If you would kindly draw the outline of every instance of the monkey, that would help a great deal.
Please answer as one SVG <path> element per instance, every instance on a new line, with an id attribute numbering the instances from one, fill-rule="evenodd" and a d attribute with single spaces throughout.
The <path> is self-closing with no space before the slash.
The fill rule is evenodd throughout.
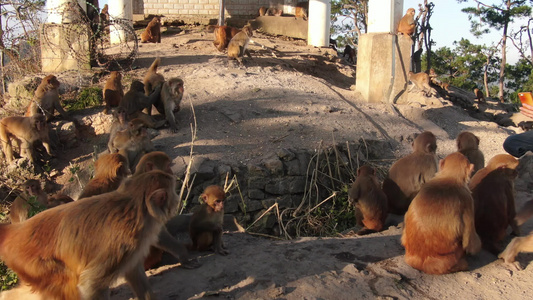
<path id="1" fill-rule="evenodd" d="M 533 252 L 533 232 L 530 232 L 528 236 L 520 237 L 514 237 L 504 250 L 497 257 L 503 259 L 506 264 L 513 265 L 518 271 L 523 269 L 519 262 L 515 261 L 517 255 L 522 252 Z"/>
<path id="2" fill-rule="evenodd" d="M 295 17 L 296 19 L 301 18 L 306 21 L 307 21 L 308 17 L 308 14 L 309 2 L 298 2 L 295 8 Z"/>
<path id="3" fill-rule="evenodd" d="M 74 201 L 72 198 L 64 194 L 59 193 L 52 196 L 48 197 L 47 202 L 47 208 L 51 208 L 64 204 L 69 203 Z"/>
<path id="4" fill-rule="evenodd" d="M 40 181 L 33 179 L 31 179 L 26 181 L 23 185 L 23 191 L 14 201 L 11 206 L 9 215 L 12 223 L 18 223 L 24 221 L 29 217 L 28 215 L 30 206 L 34 207 L 38 210 L 44 210 L 47 206 L 48 202 L 46 193 L 42 190 Z"/>
<path id="5" fill-rule="evenodd" d="M 348 45 L 346 45 L 343 53 L 343 57 L 347 57 L 345 56 L 348 55 L 348 57 L 347 61 L 353 64 L 355 64 L 355 58 L 356 52 L 355 54 L 355 49 L 351 47 Z"/>
<path id="6" fill-rule="evenodd" d="M 263 6 L 259 8 L 259 16 L 261 16 L 261 17 L 266 15 L 267 9 L 267 8 Z"/>
<path id="7" fill-rule="evenodd" d="M 414 33 L 416 25 L 414 18 L 415 16 L 415 9 L 413 8 L 409 8 L 406 13 L 401 19 L 398 25 L 398 34 L 403 35 L 411 36 Z"/>
<path id="8" fill-rule="evenodd" d="M 474 89 L 474 93 L 475 97 L 474 100 L 478 100 L 479 103 L 486 103 L 486 101 L 484 97 L 484 95 L 482 91 L 476 88 Z"/>
<path id="9" fill-rule="evenodd" d="M 105 4 L 100 13 L 100 21 L 104 23 L 104 24 L 109 22 L 108 4 Z"/>
<path id="10" fill-rule="evenodd" d="M 8 267 L 17 273 L 21 281 L 31 286 L 32 290 L 47 299 L 107 299 L 109 295 L 109 285 L 119 278 L 124 277 L 131 287 L 138 299 L 154 299 L 155 295 L 152 291 L 142 265 L 151 245 L 157 242 L 157 235 L 178 206 L 175 177 L 160 171 L 152 171 L 128 179 L 115 191 L 62 205 L 45 211 L 19 224 L 0 224 L 0 257 Z"/>
<path id="11" fill-rule="evenodd" d="M 358 225 L 364 227 L 356 234 L 361 235 L 382 231 L 387 215 L 387 197 L 380 186 L 376 174 L 376 170 L 370 166 L 364 165 L 357 170 L 357 178 L 349 190 L 349 202 L 355 204 L 355 212 Z"/>
<path id="12" fill-rule="evenodd" d="M 68 115 L 61 106 L 59 96 L 59 89 L 60 83 L 55 75 L 49 75 L 44 77 L 39 85 L 36 90 L 34 96 L 32 100 L 28 106 L 25 115 L 26 117 L 30 117 L 36 114 L 44 114 L 47 122 L 54 116 L 55 109 L 59 112 L 63 118 L 68 119 Z"/>
<path id="13" fill-rule="evenodd" d="M 413 149 L 412 153 L 396 161 L 391 167 L 388 174 L 383 183 L 383 190 L 387 196 L 388 202 L 389 213 L 398 214 L 404 214 L 407 210 L 412 199 L 416 196 L 422 185 L 431 179 L 437 171 L 437 160 L 436 151 L 437 147 L 435 134 L 426 130 L 416 137 L 412 145 Z"/>
<path id="14" fill-rule="evenodd" d="M 411 72 L 413 71 L 409 71 L 408 75 L 409 81 L 411 81 L 413 84 L 409 90 L 410 91 L 416 86 L 420 91 L 424 92 L 426 96 L 430 96 L 434 94 L 433 89 L 430 87 L 429 82 L 430 79 L 428 74 L 424 72 L 416 73 Z"/>
<path id="15" fill-rule="evenodd" d="M 145 30 L 141 35 L 141 42 L 144 43 L 150 42 L 151 43 L 161 43 L 161 21 L 159 16 L 156 16 L 152 18 L 152 19 L 148 24 Z"/>
<path id="16" fill-rule="evenodd" d="M 273 7 L 271 7 L 267 9 L 266 14 L 268 16 L 282 16 L 284 10 Z"/>
<path id="17" fill-rule="evenodd" d="M 113 153 L 117 152 L 126 158 L 130 170 L 134 170 L 141 157 L 146 153 L 154 151 L 156 150 L 151 141 L 151 140 L 147 134 L 144 122 L 139 119 L 134 119 L 128 123 L 128 127 L 126 130 L 118 131 L 113 139 L 112 144 Z"/>
<path id="18" fill-rule="evenodd" d="M 533 200 L 528 200 L 530 201 L 525 202 L 521 209 L 516 214 L 516 215 L 515 219 L 518 226 L 520 226 L 526 222 L 532 215 L 533 217 Z"/>
<path id="19" fill-rule="evenodd" d="M 179 259 L 182 267 L 190 269 L 199 267 L 200 265 L 197 260 L 190 259 L 190 256 L 185 245 L 174 238 L 164 227 L 159 234 L 158 242 L 150 247 L 150 251 L 144 263 L 144 270 L 150 269 L 159 263 L 162 257 L 163 251 L 169 252 L 174 256 Z M 172 161 L 166 153 L 159 151 L 155 151 L 143 155 L 136 167 L 133 177 L 154 170 L 159 170 L 171 175 L 173 175 L 171 168 Z"/>
<path id="20" fill-rule="evenodd" d="M 440 161 L 439 171 L 435 176 L 423 185 L 409 207 L 405 217 L 405 223 L 401 239 L 402 245 L 406 248 L 405 261 L 412 267 L 428 274 L 443 274 L 468 270 L 468 265 L 464 253 L 475 254 L 481 250 L 481 241 L 475 229 L 474 218 L 474 205 L 472 197 L 467 185 L 473 166 L 464 155 L 458 152 L 453 152 Z"/>
<path id="21" fill-rule="evenodd" d="M 158 68 L 161 61 L 159 57 L 154 60 L 154 61 L 149 68 L 147 72 L 144 77 L 143 81 L 145 93 L 146 96 L 149 96 L 155 88 L 159 85 L 163 84 L 165 80 L 162 74 L 157 73 L 157 68 Z M 149 110 L 147 114 L 151 114 L 151 110 Z"/>
<path id="22" fill-rule="evenodd" d="M 4 154 L 8 162 L 12 162 L 14 158 L 11 140 L 12 139 L 16 142 L 20 149 L 20 156 L 28 159 L 33 164 L 35 160 L 33 145 L 36 141 L 41 141 L 48 155 L 53 156 L 50 149 L 48 126 L 47 127 L 45 116 L 40 114 L 36 114 L 30 117 L 13 116 L 4 118 L 0 122 L 0 137 L 2 144 Z"/>
<path id="23" fill-rule="evenodd" d="M 512 156 L 507 154 L 500 154 L 495 156 L 488 162 L 487 166 L 476 173 L 472 178 L 469 185 L 474 200 L 475 222 L 476 230 L 482 241 L 483 247 L 493 254 L 498 255 L 502 250 L 498 244 L 505 238 L 507 227 L 510 226 L 514 235 L 519 235 L 520 233 L 517 221 L 515 219 L 516 212 L 514 196 L 514 180 L 517 176 L 516 168 L 518 165 L 518 160 Z"/>
<path id="24" fill-rule="evenodd" d="M 101 155 L 95 163 L 95 172 L 94 176 L 85 186 L 82 192 L 78 198 L 79 199 L 85 198 L 109 192 L 116 190 L 121 183 L 130 173 L 127 159 L 120 154 L 116 153 Z"/>
<path id="25" fill-rule="evenodd" d="M 113 148 L 113 144 L 112 142 L 118 131 L 120 131 L 124 130 L 128 128 L 128 120 L 126 110 L 124 107 L 119 107 L 114 111 L 113 112 L 114 120 L 111 126 L 109 135 L 108 148 L 109 153 L 113 153 L 114 152 Z"/>
<path id="26" fill-rule="evenodd" d="M 219 26 L 219 27 L 215 29 L 214 34 L 215 32 L 215 38 L 213 43 L 215 47 L 216 47 L 218 51 L 222 52 L 227 48 L 229 43 L 231 40 L 240 30 L 236 28 L 228 26 Z"/>
<path id="27" fill-rule="evenodd" d="M 226 249 L 222 240 L 223 229 L 222 227 L 224 215 L 224 207 L 225 193 L 221 187 L 216 185 L 211 185 L 206 188 L 200 196 L 204 203 L 197 207 L 193 213 L 189 229 L 189 232 L 192 243 L 189 250 L 205 251 L 212 247 L 215 253 L 222 255 L 226 255 L 229 253 Z"/>
<path id="28" fill-rule="evenodd" d="M 143 110 L 150 113 L 154 104 L 158 101 L 161 94 L 162 85 L 158 85 L 147 97 L 144 93 L 145 87 L 143 83 L 137 80 L 134 80 L 131 85 L 129 91 L 125 94 L 118 106 L 126 111 L 127 119 L 130 120 L 137 118 L 142 120 L 150 128 L 158 128 L 164 125 L 167 122 L 163 120 L 155 122 L 151 115 L 143 112 Z"/>
<path id="29" fill-rule="evenodd" d="M 253 35 L 253 30 L 249 25 L 245 25 L 243 29 L 232 38 L 228 45 L 228 58 L 238 60 L 242 65 L 242 57 L 246 54 L 250 59 L 252 58 L 247 48 L 251 38 Z"/>
<path id="30" fill-rule="evenodd" d="M 430 68 L 429 71 L 429 78 L 432 80 L 438 77 L 438 76 L 433 68 Z"/>
<path id="31" fill-rule="evenodd" d="M 165 116 L 166 121 L 170 124 L 171 132 L 177 132 L 178 130 L 174 113 L 179 112 L 180 108 L 180 104 L 184 93 L 184 83 L 182 79 L 175 76 L 162 84 L 161 89 L 160 97 L 155 101 L 154 105 L 159 113 Z"/>
<path id="32" fill-rule="evenodd" d="M 484 157 L 483 153 L 479 149 L 479 143 L 480 141 L 478 137 L 472 133 L 467 131 L 463 131 L 457 136 L 456 141 L 458 151 L 467 157 L 472 164 L 474 164 L 474 170 L 472 176 L 479 170 L 483 168 L 485 163 Z"/>
<path id="33" fill-rule="evenodd" d="M 450 88 L 449 90 L 450 84 L 445 82 L 441 82 L 440 87 L 445 90 L 449 93 L 451 92 Z"/>
<path id="34" fill-rule="evenodd" d="M 122 77 L 121 73 L 117 71 L 112 71 L 109 77 L 104 86 L 103 93 L 103 98 L 105 103 L 104 114 L 108 114 L 109 109 L 112 107 L 117 107 L 121 101 L 124 96 L 124 94 L 121 81 Z"/>

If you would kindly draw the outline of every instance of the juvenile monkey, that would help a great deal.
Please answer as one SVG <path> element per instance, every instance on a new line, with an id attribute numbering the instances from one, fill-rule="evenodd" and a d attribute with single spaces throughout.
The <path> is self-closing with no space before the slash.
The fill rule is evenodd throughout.
<path id="1" fill-rule="evenodd" d="M 145 88 L 144 84 L 137 80 L 134 80 L 131 85 L 129 91 L 124 96 L 118 107 L 126 110 L 127 119 L 130 120 L 137 118 L 142 120 L 149 128 L 158 128 L 164 125 L 165 121 L 156 122 L 150 115 L 143 112 L 143 111 L 151 112 L 152 108 L 156 101 L 158 101 L 161 93 L 161 85 L 158 85 L 147 97 L 144 93 Z"/>
<path id="2" fill-rule="evenodd" d="M 215 38 L 213 43 L 216 48 L 221 52 L 222 52 L 227 48 L 229 43 L 231 40 L 240 30 L 236 28 L 228 26 L 219 26 L 219 27 L 215 29 L 214 34 L 215 34 Z"/>
<path id="3" fill-rule="evenodd" d="M 148 42 L 155 43 L 161 43 L 161 24 L 160 17 L 156 16 L 148 23 L 148 24 L 145 30 L 141 35 L 141 42 L 144 43 Z"/>
<path id="4" fill-rule="evenodd" d="M 429 274 L 443 274 L 468 270 L 468 264 L 465 258 L 465 253 L 474 254 L 479 252 L 481 248 L 481 242 L 476 232 L 474 221 L 474 207 L 473 200 L 467 185 L 473 166 L 464 155 L 456 151 L 440 161 L 439 171 L 434 178 L 423 185 L 420 191 L 413 200 L 405 216 L 405 224 L 401 241 L 406 250 L 405 262 L 414 268 Z"/>
<path id="5" fill-rule="evenodd" d="M 159 85 L 163 84 L 165 80 L 162 74 L 157 73 L 157 69 L 160 64 L 161 60 L 158 56 L 154 61 L 149 68 L 147 72 L 144 77 L 143 81 L 145 93 L 146 96 L 149 96 L 155 88 Z M 149 109 L 148 114 L 151 114 L 151 111 Z"/>
<path id="6" fill-rule="evenodd" d="M 174 113 L 179 112 L 180 108 L 180 104 L 184 93 L 184 83 L 182 79 L 175 77 L 163 83 L 161 90 L 160 97 L 155 101 L 154 105 L 159 113 L 165 116 L 165 118 L 169 124 L 172 132 L 177 132 L 178 130 Z"/>
<path id="7" fill-rule="evenodd" d="M 416 195 L 422 186 L 434 176 L 437 171 L 437 160 L 436 151 L 437 147 L 435 135 L 429 131 L 425 131 L 416 137 L 413 143 L 413 152 L 394 163 L 389 171 L 388 177 L 383 181 L 383 190 L 387 196 L 389 212 L 396 214 L 404 214 L 407 210 L 412 200 Z"/>
<path id="8" fill-rule="evenodd" d="M 424 72 L 417 73 L 413 73 L 411 70 L 408 74 L 409 81 L 410 80 L 414 85 L 408 90 L 411 91 L 415 85 L 420 91 L 424 92 L 426 96 L 431 96 L 433 93 L 433 89 L 430 87 L 429 82 L 429 75 Z"/>
<path id="9" fill-rule="evenodd" d="M 228 58 L 238 60 L 242 65 L 242 57 L 246 54 L 250 59 L 252 58 L 247 48 L 251 38 L 253 36 L 253 32 L 251 26 L 247 25 L 243 27 L 243 29 L 232 38 L 228 46 Z"/>
<path id="10" fill-rule="evenodd" d="M 103 91 L 103 95 L 105 106 L 104 112 L 106 115 L 111 107 L 117 107 L 120 103 L 124 95 L 121 81 L 122 77 L 121 73 L 117 71 L 112 71 L 108 79 L 105 84 Z"/>
<path id="11" fill-rule="evenodd" d="M 128 120 L 126 110 L 124 107 L 119 107 L 113 112 L 114 120 L 111 126 L 109 135 L 108 148 L 109 153 L 113 153 L 114 152 L 113 147 L 113 140 L 115 137 L 117 132 L 120 131 L 124 130 L 128 128 Z"/>
<path id="12" fill-rule="evenodd" d="M 458 151 L 467 157 L 472 164 L 474 164 L 474 170 L 472 176 L 479 170 L 483 168 L 485 162 L 483 153 L 479 149 L 479 143 L 480 141 L 478 137 L 472 133 L 467 131 L 463 131 L 457 136 L 456 141 Z"/>
<path id="13" fill-rule="evenodd" d="M 0 225 L 0 257 L 6 265 L 18 274 L 20 280 L 45 299 L 109 299 L 109 287 L 117 278 L 124 277 L 131 287 L 138 299 L 155 299 L 142 265 L 151 245 L 157 242 L 157 235 L 174 212 L 178 203 L 175 187 L 175 178 L 161 171 L 152 171 L 132 178 L 123 183 L 117 191 L 99 195 L 59 206 L 45 211 L 19 224 L 8 225 L 4 224 Z"/>
<path id="14" fill-rule="evenodd" d="M 515 219 L 516 212 L 514 196 L 514 180 L 517 175 L 516 167 L 518 166 L 518 160 L 512 156 L 507 154 L 500 154 L 495 156 L 488 162 L 487 166 L 476 173 L 472 178 L 469 185 L 474 200 L 475 222 L 476 230 L 480 237 L 483 243 L 483 247 L 496 256 L 501 250 L 499 243 L 505 238 L 507 229 L 510 225 L 514 235 L 519 235 L 520 233 L 517 222 Z"/>
<path id="15" fill-rule="evenodd" d="M 376 170 L 370 166 L 364 165 L 357 170 L 357 179 L 352 185 L 349 191 L 349 202 L 355 204 L 355 212 L 358 225 L 363 226 L 363 228 L 356 234 L 361 235 L 382 231 L 387 215 L 387 197 L 380 187 L 380 185 L 376 176 Z"/>
<path id="16" fill-rule="evenodd" d="M 348 45 L 346 45 L 343 53 L 343 57 L 347 57 L 345 56 L 348 55 L 348 57 L 347 61 L 353 63 L 351 64 L 355 64 L 355 58 L 356 52 L 355 54 L 355 49 L 351 47 Z"/>
<path id="17" fill-rule="evenodd" d="M 223 255 L 230 253 L 226 250 L 222 240 L 223 229 L 224 207 L 225 194 L 223 190 L 220 186 L 212 185 L 206 188 L 201 196 L 204 203 L 197 207 L 192 216 L 189 231 L 192 242 L 191 250 L 205 251 L 211 248 L 217 253 Z"/>
<path id="18" fill-rule="evenodd" d="M 58 89 L 60 84 L 55 75 L 49 75 L 44 77 L 35 92 L 33 99 L 28 106 L 26 111 L 25 116 L 30 117 L 36 114 L 44 114 L 47 122 L 54 116 L 55 109 L 59 112 L 63 118 L 68 118 L 67 113 L 63 109 L 60 103 Z"/>
<path id="19" fill-rule="evenodd" d="M 0 138 L 2 143 L 4 154 L 8 162 L 13 161 L 14 157 L 11 142 L 11 138 L 19 145 L 21 158 L 22 156 L 30 160 L 33 164 L 35 160 L 33 145 L 36 141 L 41 141 L 48 155 L 52 156 L 49 143 L 49 133 L 45 117 L 40 114 L 36 114 L 30 117 L 12 116 L 0 120 Z"/>
<path id="20" fill-rule="evenodd" d="M 480 90 L 476 88 L 474 89 L 474 93 L 475 97 L 474 100 L 478 100 L 479 103 L 486 103 L 483 92 Z"/>
<path id="21" fill-rule="evenodd" d="M 413 8 L 409 8 L 406 13 L 401 19 L 398 25 L 398 34 L 406 35 L 410 36 L 414 33 L 416 25 L 415 20 L 414 22 L 415 13 L 415 9 Z"/>
<path id="22" fill-rule="evenodd" d="M 30 206 L 35 205 L 41 206 L 43 209 L 47 207 L 48 202 L 46 193 L 42 190 L 40 181 L 33 179 L 31 179 L 26 181 L 23 185 L 23 190 L 21 194 L 15 199 L 11 206 L 9 215 L 12 223 L 18 223 L 28 219 L 28 214 Z"/>
<path id="23" fill-rule="evenodd" d="M 143 155 L 149 152 L 156 151 L 146 131 L 145 124 L 139 119 L 134 119 L 128 123 L 128 129 L 117 132 L 112 142 L 112 153 L 115 153 L 116 151 L 127 159 L 130 170 L 134 170 L 138 162 Z"/>
<path id="24" fill-rule="evenodd" d="M 82 192 L 78 198 L 79 199 L 85 198 L 109 192 L 116 190 L 121 183 L 130 173 L 128 163 L 125 157 L 117 153 L 110 154 L 102 154 L 95 163 L 95 172 L 94 176 L 85 186 Z"/>

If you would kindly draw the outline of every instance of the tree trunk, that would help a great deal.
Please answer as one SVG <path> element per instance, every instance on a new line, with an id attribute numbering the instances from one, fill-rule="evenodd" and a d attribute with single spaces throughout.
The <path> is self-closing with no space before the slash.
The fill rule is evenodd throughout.
<path id="1" fill-rule="evenodd" d="M 509 17 L 511 6 L 511 2 L 512 1 L 508 0 L 506 2 L 507 6 L 507 10 L 503 12 L 504 14 L 505 21 L 503 29 L 502 42 L 502 56 L 500 69 L 499 84 L 499 98 L 501 103 L 505 102 L 504 97 L 504 78 L 505 74 L 506 54 L 506 44 L 508 27 L 509 21 Z"/>

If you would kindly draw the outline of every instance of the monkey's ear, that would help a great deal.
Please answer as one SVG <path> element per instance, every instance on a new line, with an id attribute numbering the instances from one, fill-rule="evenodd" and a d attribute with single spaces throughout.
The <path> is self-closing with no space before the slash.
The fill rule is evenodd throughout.
<path id="1" fill-rule="evenodd" d="M 207 195 L 203 193 L 203 195 L 202 193 L 199 200 L 200 204 L 206 204 L 208 199 L 207 200 Z"/>
<path id="2" fill-rule="evenodd" d="M 479 146 L 480 140 L 478 136 L 475 136 L 477 145 Z"/>
<path id="3" fill-rule="evenodd" d="M 167 193 L 166 189 L 158 189 L 153 192 L 147 197 L 147 201 L 146 203 L 149 214 L 156 218 L 160 220 L 165 219 L 167 214 L 165 208 L 169 206 L 168 201 L 169 201 L 169 197 Z"/>
<path id="4" fill-rule="evenodd" d="M 472 174 L 473 171 L 475 166 L 473 165 L 475 164 L 469 164 L 469 172 L 468 173 L 469 175 Z"/>
<path id="5" fill-rule="evenodd" d="M 445 162 L 445 159 L 441 159 L 439 162 L 439 170 L 442 170 L 444 166 Z"/>

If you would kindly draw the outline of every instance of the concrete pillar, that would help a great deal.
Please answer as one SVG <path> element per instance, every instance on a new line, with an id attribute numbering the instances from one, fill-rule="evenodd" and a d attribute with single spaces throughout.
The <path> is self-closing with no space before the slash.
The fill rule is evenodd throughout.
<path id="1" fill-rule="evenodd" d="M 367 102 L 375 102 L 394 103 L 406 99 L 407 77 L 410 67 L 412 41 L 410 37 L 396 34 L 397 25 L 403 14 L 403 0 L 374 0 L 369 2 L 369 32 L 359 37 L 357 58 L 356 89 Z"/>
<path id="2" fill-rule="evenodd" d="M 63 12 L 69 2 L 74 0 L 46 0 L 45 8 L 48 13 L 45 23 L 52 24 L 56 24 L 69 23 L 70 19 L 67 13 Z M 79 4 L 85 12 L 87 10 L 86 1 L 82 0 L 77 0 Z"/>
<path id="3" fill-rule="evenodd" d="M 308 23 L 308 45 L 320 47 L 329 47 L 329 43 L 331 20 L 330 21 L 331 11 L 331 0 L 309 0 Z"/>
<path id="4" fill-rule="evenodd" d="M 109 14 L 111 19 L 122 19 L 131 26 L 133 26 L 133 8 L 131 0 L 114 0 L 108 2 Z M 127 42 L 127 37 L 126 32 L 117 26 L 110 26 L 110 40 L 111 44 L 118 44 Z"/>

